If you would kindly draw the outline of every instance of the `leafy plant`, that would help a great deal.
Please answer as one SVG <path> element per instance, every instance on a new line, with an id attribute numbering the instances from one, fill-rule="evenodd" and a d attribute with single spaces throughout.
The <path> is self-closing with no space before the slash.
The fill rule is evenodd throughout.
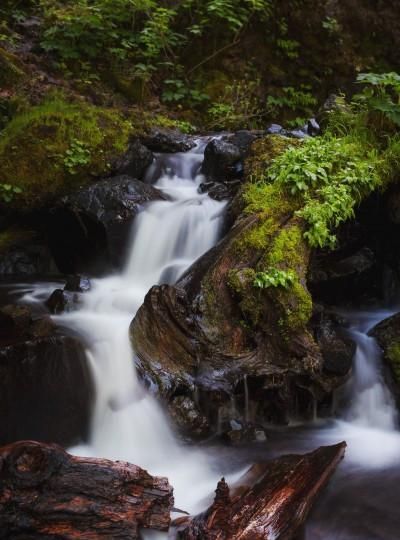
<path id="1" fill-rule="evenodd" d="M 397 126 L 400 126 L 400 74 L 391 72 L 382 74 L 370 73 L 362 73 L 357 76 L 357 83 L 364 85 L 363 91 L 352 98 L 368 110 L 377 112 Z"/>
<path id="2" fill-rule="evenodd" d="M 280 287 L 287 289 L 293 284 L 296 278 L 295 272 L 291 270 L 282 270 L 275 268 L 269 268 L 268 270 L 261 272 L 257 272 L 254 281 L 254 287 L 265 289 L 271 287 L 275 288 Z"/>
<path id="3" fill-rule="evenodd" d="M 1 183 L 0 184 L 0 196 L 2 200 L 6 203 L 8 203 L 12 201 L 15 195 L 16 195 L 22 192 L 21 188 L 9 184 Z"/>
<path id="4" fill-rule="evenodd" d="M 73 175 L 77 173 L 79 167 L 84 166 L 90 163 L 91 159 L 91 154 L 89 149 L 85 143 L 75 138 L 71 143 L 69 149 L 65 151 L 65 156 L 63 160 L 64 165 L 66 169 L 69 173 Z"/>
<path id="5" fill-rule="evenodd" d="M 324 137 L 309 139 L 299 146 L 291 147 L 275 159 L 266 176 L 267 181 L 280 183 L 291 195 L 300 199 L 301 203 L 297 215 L 307 222 L 308 228 L 304 235 L 312 247 L 323 247 L 334 248 L 336 241 L 335 230 L 340 224 L 354 215 L 354 207 L 361 201 L 363 197 L 381 184 L 379 164 L 380 160 L 377 152 L 353 136 L 337 138 L 328 132 Z"/>
<path id="6" fill-rule="evenodd" d="M 313 113 L 313 109 L 317 104 L 316 98 L 312 95 L 310 86 L 302 85 L 298 88 L 296 88 L 291 86 L 282 88 L 281 94 L 276 96 L 269 95 L 266 103 L 269 114 L 275 118 L 279 117 L 288 110 L 303 116 L 300 118 L 296 118 L 294 122 L 288 122 L 288 125 L 293 124 L 297 126 L 304 122 L 304 118 L 310 117 Z"/>

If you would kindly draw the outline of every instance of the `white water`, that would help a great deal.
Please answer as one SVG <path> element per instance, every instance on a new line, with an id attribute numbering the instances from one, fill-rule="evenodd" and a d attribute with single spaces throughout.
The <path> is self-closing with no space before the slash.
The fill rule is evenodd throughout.
<path id="1" fill-rule="evenodd" d="M 369 312 L 359 312 L 347 314 L 351 324 L 349 333 L 352 339 L 356 342 L 357 346 L 353 367 L 353 376 L 347 388 L 349 404 L 341 420 L 336 421 L 333 429 L 321 431 L 318 437 L 326 442 L 336 442 L 343 439 L 347 442 L 346 461 L 354 465 L 369 468 L 377 468 L 398 464 L 400 460 L 400 434 L 397 428 L 398 422 L 397 412 L 394 400 L 384 381 L 382 370 L 381 352 L 374 338 L 368 337 L 368 331 L 385 318 L 391 316 L 394 312 L 384 311 L 373 311 Z"/>
<path id="2" fill-rule="evenodd" d="M 151 286 L 158 283 L 172 283 L 201 255 L 215 244 L 219 237 L 225 203 L 214 201 L 205 194 L 198 194 L 198 186 L 203 179 L 198 173 L 203 156 L 204 143 L 200 143 L 193 152 L 160 157 L 149 174 L 162 164 L 162 173 L 155 186 L 169 196 L 170 200 L 150 203 L 136 219 L 132 237 L 132 244 L 126 267 L 121 274 L 93 281 L 91 291 L 84 295 L 84 304 L 80 310 L 57 317 L 59 323 L 74 330 L 83 336 L 88 348 L 87 353 L 95 380 L 96 394 L 89 446 L 70 449 L 73 453 L 98 456 L 129 461 L 147 469 L 152 474 L 167 476 L 174 488 L 175 506 L 191 512 L 197 511 L 207 503 L 202 498 L 213 493 L 218 478 L 204 454 L 179 446 L 158 403 L 139 383 L 136 376 L 128 331 L 129 325 Z"/>

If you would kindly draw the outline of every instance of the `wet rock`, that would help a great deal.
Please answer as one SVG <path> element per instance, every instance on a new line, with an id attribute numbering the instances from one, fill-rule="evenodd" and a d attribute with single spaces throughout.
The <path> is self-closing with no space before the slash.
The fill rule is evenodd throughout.
<path id="1" fill-rule="evenodd" d="M 227 182 L 207 182 L 200 184 L 199 189 L 200 193 L 207 193 L 212 198 L 218 201 L 221 201 L 229 199 L 233 199 L 237 192 L 241 183 L 240 179 Z"/>
<path id="2" fill-rule="evenodd" d="M 223 439 L 228 440 L 232 444 L 236 444 L 256 442 L 267 442 L 267 436 L 266 432 L 262 426 L 252 425 L 254 424 L 239 421 L 235 420 L 230 420 L 230 430 L 226 431 L 223 435 Z"/>
<path id="3" fill-rule="evenodd" d="M 193 148 L 196 143 L 192 138 L 175 129 L 165 129 L 155 128 L 150 131 L 150 133 L 143 137 L 141 141 L 147 148 L 154 152 L 166 153 L 185 152 Z"/>
<path id="4" fill-rule="evenodd" d="M 90 281 L 88 277 L 79 275 L 68 276 L 64 289 L 65 291 L 76 292 L 88 292 L 91 288 Z"/>
<path id="5" fill-rule="evenodd" d="M 0 308 L 0 332 L 4 335 L 17 335 L 26 334 L 32 322 L 32 314 L 30 308 L 24 305 L 10 304 Z"/>
<path id="6" fill-rule="evenodd" d="M 0 261 L 0 275 L 19 275 L 23 276 L 34 275 L 42 275 L 57 271 L 56 266 L 48 247 L 44 245 L 32 243 L 25 245 L 18 245 L 11 248 L 6 252 L 1 254 Z"/>
<path id="7" fill-rule="evenodd" d="M 359 298 L 364 294 L 364 292 L 369 290 L 376 279 L 377 269 L 377 263 L 375 255 L 369 247 L 364 247 L 347 256 L 342 257 L 338 254 L 333 253 L 321 256 L 321 258 L 315 257 L 309 273 L 309 280 L 310 289 L 315 297 L 320 299 L 325 302 L 333 304 L 340 302 L 347 303 L 352 299 Z"/>
<path id="8" fill-rule="evenodd" d="M 203 162 L 201 171 L 206 176 L 207 180 L 221 182 L 237 178 L 242 174 L 241 153 L 237 146 L 229 142 L 218 139 L 214 139 L 208 143 L 205 149 Z"/>
<path id="9" fill-rule="evenodd" d="M 199 410 L 195 402 L 190 398 L 186 396 L 177 396 L 169 403 L 168 408 L 172 421 L 178 429 L 178 430 L 184 434 L 189 434 L 194 437 L 202 438 L 210 434 L 210 426 L 207 419 Z"/>
<path id="10" fill-rule="evenodd" d="M 7 306 L 1 310 L 0 321 L 0 415 L 2 419 L 0 426 L 0 444 L 6 444 L 18 440 L 28 439 L 57 442 L 63 445 L 71 445 L 86 438 L 88 432 L 93 392 L 92 382 L 83 347 L 77 339 L 60 333 L 49 317 L 33 318 L 28 306 Z M 10 332 L 10 324 L 14 324 L 14 329 Z"/>
<path id="11" fill-rule="evenodd" d="M 65 312 L 75 310 L 79 302 L 78 294 L 74 293 L 60 289 L 56 289 L 50 296 L 46 301 L 45 304 L 51 313 L 56 315 Z"/>
<path id="12" fill-rule="evenodd" d="M 384 354 L 384 359 L 389 369 L 385 374 L 388 383 L 396 397 L 399 406 L 400 408 L 400 313 L 398 313 L 384 320 L 370 330 L 369 335 L 376 339 Z"/>
<path id="13" fill-rule="evenodd" d="M 356 349 L 356 345 L 354 341 L 344 335 L 343 322 L 333 314 L 321 309 L 320 313 L 314 314 L 312 322 L 315 338 L 320 348 L 323 358 L 323 367 L 324 371 L 333 376 L 344 377 L 350 373 Z"/>
<path id="14" fill-rule="evenodd" d="M 232 144 L 238 148 L 241 156 L 243 158 L 247 157 L 251 146 L 254 141 L 259 138 L 263 136 L 263 132 L 261 131 L 240 130 L 229 136 L 224 139 L 229 143 Z"/>
<path id="15" fill-rule="evenodd" d="M 143 179 L 146 169 L 150 166 L 153 161 L 154 157 L 151 151 L 137 140 L 131 142 L 126 153 L 118 159 L 113 168 L 115 175 L 126 175 L 141 180 Z"/>
<path id="16" fill-rule="evenodd" d="M 103 180 L 70 196 L 66 197 L 49 215 L 48 229 L 50 234 L 50 244 L 59 268 L 66 273 L 97 273 L 102 270 L 112 267 L 119 267 L 124 263 L 125 251 L 134 218 L 146 203 L 156 200 L 164 200 L 165 196 L 158 189 L 126 175 L 122 175 L 112 178 Z"/>

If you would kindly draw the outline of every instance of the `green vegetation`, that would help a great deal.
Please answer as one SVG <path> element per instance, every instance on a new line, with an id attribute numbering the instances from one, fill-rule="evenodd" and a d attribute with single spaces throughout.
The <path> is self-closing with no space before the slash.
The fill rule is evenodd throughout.
<path id="1" fill-rule="evenodd" d="M 258 272 L 255 276 L 254 282 L 254 286 L 259 288 L 264 289 L 271 287 L 282 287 L 288 289 L 293 284 L 295 279 L 295 275 L 293 271 L 289 270 L 288 271 L 275 268 L 268 268 L 267 270 L 262 272 Z"/>
<path id="2" fill-rule="evenodd" d="M 2 132 L 0 138 L 0 182 L 5 185 L 7 194 L 16 194 L 12 201 L 6 201 L 22 210 L 26 210 L 44 205 L 51 200 L 89 182 L 95 177 L 106 173 L 110 168 L 113 160 L 126 150 L 131 129 L 131 124 L 114 111 L 95 107 L 82 102 L 67 102 L 60 98 L 54 98 L 15 117 Z"/>

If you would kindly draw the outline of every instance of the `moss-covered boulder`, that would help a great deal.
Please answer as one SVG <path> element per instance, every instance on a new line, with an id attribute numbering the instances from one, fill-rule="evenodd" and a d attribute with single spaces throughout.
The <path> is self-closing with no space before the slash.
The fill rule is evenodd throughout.
<path id="1" fill-rule="evenodd" d="M 22 192 L 13 197 L 10 205 L 22 212 L 44 207 L 55 199 L 91 182 L 94 178 L 103 176 L 109 172 L 115 159 L 126 151 L 131 129 L 131 124 L 114 111 L 100 108 L 81 102 L 70 103 L 60 99 L 53 99 L 15 117 L 5 128 L 0 139 L 0 184 L 10 185 Z"/>

